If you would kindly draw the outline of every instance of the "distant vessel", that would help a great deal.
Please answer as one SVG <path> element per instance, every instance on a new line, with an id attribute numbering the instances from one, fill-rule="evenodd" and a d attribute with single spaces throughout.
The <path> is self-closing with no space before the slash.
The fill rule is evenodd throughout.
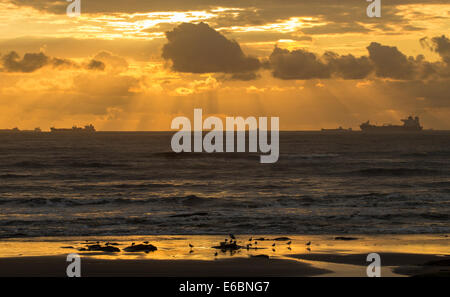
<path id="1" fill-rule="evenodd" d="M 16 127 L 17 128 L 9 129 L 0 129 L 0 133 L 38 133 L 42 132 L 40 128 L 36 128 L 33 130 L 20 130 L 20 129 Z"/>
<path id="2" fill-rule="evenodd" d="M 410 116 L 406 119 L 400 119 L 403 123 L 403 125 L 397 125 L 387 124 L 380 126 L 373 125 L 368 121 L 360 125 L 361 130 L 364 132 L 378 132 L 382 133 L 399 132 L 418 132 L 423 130 L 423 128 L 420 124 L 419 119 L 417 116 L 413 118 L 414 117 Z"/>
<path id="3" fill-rule="evenodd" d="M 335 129 L 321 129 L 322 132 L 351 132 L 353 131 L 352 128 L 345 129 L 340 126 L 339 128 Z"/>
<path id="4" fill-rule="evenodd" d="M 89 125 L 87 125 L 83 128 L 75 126 L 74 126 L 71 128 L 57 128 L 51 127 L 50 129 L 52 133 L 68 133 L 66 132 L 73 133 L 90 133 L 97 132 L 92 124 Z"/>

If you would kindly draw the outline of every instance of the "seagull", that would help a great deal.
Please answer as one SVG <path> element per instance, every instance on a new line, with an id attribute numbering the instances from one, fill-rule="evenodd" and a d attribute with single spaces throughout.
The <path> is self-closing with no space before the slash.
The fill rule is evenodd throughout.
<path id="1" fill-rule="evenodd" d="M 218 256 L 218 252 L 215 252 L 214 256 L 217 257 Z"/>
<path id="2" fill-rule="evenodd" d="M 274 243 L 271 245 L 274 247 L 277 245 Z"/>
<path id="3" fill-rule="evenodd" d="M 191 244 L 189 244 L 189 247 L 192 249 L 194 246 Z"/>
<path id="4" fill-rule="evenodd" d="M 233 234 L 229 234 L 230 238 L 232 239 L 236 239 L 234 235 Z"/>
<path id="5" fill-rule="evenodd" d="M 145 244 L 146 244 L 150 243 L 147 241 L 142 242 Z"/>
<path id="6" fill-rule="evenodd" d="M 255 241 L 254 244 L 257 245 L 257 241 Z"/>
<path id="7" fill-rule="evenodd" d="M 291 250 L 291 248 L 289 247 L 286 249 Z"/>
<path id="8" fill-rule="evenodd" d="M 286 244 L 289 245 L 291 244 L 291 241 L 290 241 Z"/>
<path id="9" fill-rule="evenodd" d="M 251 242 L 252 241 L 252 237 L 249 238 L 251 239 L 247 240 Z"/>
<path id="10" fill-rule="evenodd" d="M 305 244 L 308 246 L 312 245 L 311 244 L 311 241 L 310 241 Z"/>
<path id="11" fill-rule="evenodd" d="M 275 249 L 273 247 L 272 251 L 275 252 Z"/>
<path id="12" fill-rule="evenodd" d="M 133 246 L 136 244 L 133 242 L 132 245 Z"/>
<path id="13" fill-rule="evenodd" d="M 310 252 L 311 250 L 308 246 L 307 250 Z"/>

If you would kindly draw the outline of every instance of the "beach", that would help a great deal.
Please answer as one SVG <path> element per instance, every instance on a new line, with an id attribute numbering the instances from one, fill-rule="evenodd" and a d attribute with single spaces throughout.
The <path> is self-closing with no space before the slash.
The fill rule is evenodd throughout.
<path id="1" fill-rule="evenodd" d="M 4 185 L 0 188 L 0 276 L 66 276 L 67 254 L 76 253 L 81 257 L 81 276 L 257 276 L 367 276 L 367 255 L 374 252 L 380 255 L 382 276 L 448 275 L 449 233 L 449 140 L 448 133 L 429 133 L 425 135 L 389 135 L 377 136 L 352 133 L 342 135 L 300 132 L 281 132 L 280 137 L 281 153 L 279 163 L 261 166 L 258 156 L 250 153 L 228 154 L 176 154 L 169 151 L 171 133 L 99 132 L 91 135 L 1 135 L 0 176 Z M 126 252 L 127 247 L 146 243 L 156 247 L 156 251 L 140 252 Z M 234 234 L 239 248 L 217 249 L 221 242 L 231 242 L 230 232 Z"/>
<path id="2" fill-rule="evenodd" d="M 368 263 L 365 259 L 369 253 L 379 253 L 381 260 L 381 276 L 388 277 L 417 276 L 449 276 L 450 263 L 450 240 L 447 234 L 432 234 L 428 235 L 317 235 L 235 235 L 237 244 L 243 248 L 233 251 L 224 251 L 212 248 L 229 236 L 222 235 L 186 235 L 99 237 L 43 238 L 3 239 L 0 243 L 0 276 L 35 276 L 66 277 L 67 255 L 73 253 L 79 254 L 81 261 L 81 276 L 136 276 L 159 277 L 291 277 L 318 276 L 333 277 L 348 276 L 365 277 Z M 121 250 L 115 253 L 79 250 L 91 244 L 97 244 L 97 240 L 100 245 L 111 244 Z M 151 252 L 125 252 L 124 248 L 133 244 L 138 245 L 144 242 L 156 246 L 158 250 Z M 246 249 L 250 241 L 253 247 Z"/>

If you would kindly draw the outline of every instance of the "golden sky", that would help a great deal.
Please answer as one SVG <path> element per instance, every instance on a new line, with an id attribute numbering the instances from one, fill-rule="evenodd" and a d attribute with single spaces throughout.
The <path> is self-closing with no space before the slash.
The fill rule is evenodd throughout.
<path id="1" fill-rule="evenodd" d="M 63 0 L 0 0 L 0 128 L 18 127 L 22 129 L 60 127 L 93 123 L 98 130 L 170 130 L 171 119 L 179 115 L 192 116 L 194 108 L 203 108 L 204 115 L 232 116 L 279 116 L 281 130 L 296 130 L 328 128 L 340 126 L 357 128 L 360 123 L 367 120 L 398 123 L 400 118 L 412 114 L 420 116 L 425 128 L 450 129 L 450 0 L 398 0 L 382 1 L 382 18 L 366 17 L 366 0 L 283 0 L 150 0 L 81 0 L 81 16 L 74 18 L 66 16 L 67 1 Z"/>

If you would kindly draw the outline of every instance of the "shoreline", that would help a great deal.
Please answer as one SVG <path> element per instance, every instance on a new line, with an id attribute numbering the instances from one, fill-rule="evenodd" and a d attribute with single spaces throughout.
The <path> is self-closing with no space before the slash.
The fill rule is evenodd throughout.
<path id="1" fill-rule="evenodd" d="M 215 276 L 219 277 L 312 276 L 353 276 L 366 277 L 366 267 L 371 263 L 366 261 L 367 254 L 375 252 L 381 256 L 382 276 L 405 276 L 428 275 L 450 276 L 450 256 L 449 252 L 450 240 L 448 234 L 381 235 L 241 235 L 236 235 L 237 244 L 242 248 L 234 250 L 222 250 L 213 248 L 227 237 L 223 235 L 175 235 L 68 237 L 17 238 L 0 240 L 0 276 L 59 276 L 64 277 L 67 265 L 66 256 L 71 253 L 76 253 L 81 257 L 83 276 L 163 276 L 182 277 L 195 276 L 202 277 Z M 123 250 L 128 246 L 143 244 L 143 242 L 156 246 L 158 250 L 150 252 L 127 252 Z M 84 247 L 97 244 L 101 246 L 114 245 L 121 252 L 107 252 L 83 250 Z M 247 248 L 250 241 L 252 246 Z"/>

